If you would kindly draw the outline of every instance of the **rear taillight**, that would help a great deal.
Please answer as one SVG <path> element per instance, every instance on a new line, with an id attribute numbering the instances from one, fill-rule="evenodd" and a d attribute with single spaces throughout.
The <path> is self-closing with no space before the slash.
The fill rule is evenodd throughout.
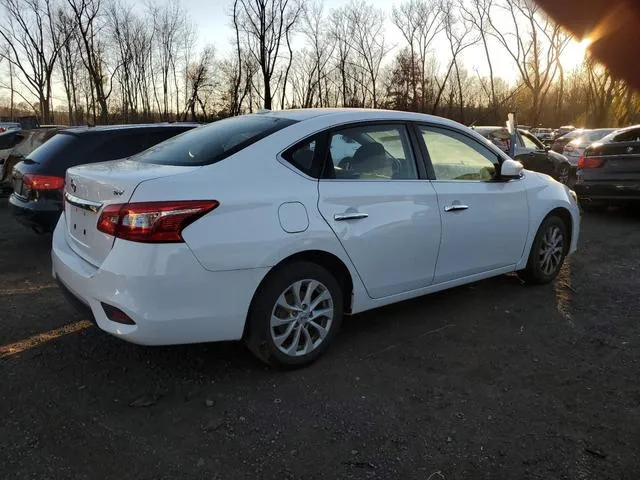
<path id="1" fill-rule="evenodd" d="M 22 181 L 25 186 L 31 190 L 41 191 L 50 190 L 62 190 L 64 186 L 64 178 L 53 176 L 29 174 L 23 174 Z"/>
<path id="2" fill-rule="evenodd" d="M 189 201 L 146 202 L 108 205 L 102 211 L 97 224 L 98 230 L 121 239 L 145 243 L 175 243 L 184 241 L 181 235 L 182 230 L 199 218 L 217 207 L 220 203 L 215 200 L 197 200 Z"/>
<path id="3" fill-rule="evenodd" d="M 586 169 L 597 168 L 601 167 L 603 163 L 603 159 L 599 157 L 585 157 L 584 155 L 579 158 L 578 163 L 578 169 Z"/>

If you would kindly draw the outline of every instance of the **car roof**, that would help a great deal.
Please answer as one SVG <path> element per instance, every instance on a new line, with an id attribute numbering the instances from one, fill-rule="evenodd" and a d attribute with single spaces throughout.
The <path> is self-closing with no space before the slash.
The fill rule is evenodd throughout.
<path id="1" fill-rule="evenodd" d="M 440 117 L 421 113 L 379 109 L 355 108 L 311 108 L 309 109 L 295 109 L 275 111 L 262 111 L 257 113 L 257 115 L 271 115 L 296 121 L 303 121 L 308 120 L 322 116 L 330 117 L 332 121 L 338 122 L 342 119 L 353 121 L 355 116 L 364 121 L 386 120 L 426 122 L 448 126 L 463 127 L 468 128 L 457 122 Z"/>
<path id="2" fill-rule="evenodd" d="M 157 129 L 181 127 L 194 128 L 202 125 L 198 123 L 177 122 L 173 123 L 165 123 L 137 124 L 102 125 L 98 126 L 86 126 L 66 128 L 59 133 L 65 133 L 77 135 L 105 132 L 121 132 L 131 130 L 131 131 L 149 129 Z"/>

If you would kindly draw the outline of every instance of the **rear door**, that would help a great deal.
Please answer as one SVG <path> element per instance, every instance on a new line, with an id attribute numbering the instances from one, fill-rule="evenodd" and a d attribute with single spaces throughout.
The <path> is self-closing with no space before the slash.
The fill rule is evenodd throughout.
<path id="1" fill-rule="evenodd" d="M 435 283 L 441 283 L 515 265 L 522 256 L 528 232 L 529 215 L 524 182 L 518 179 L 504 182 L 495 180 L 496 172 L 499 167 L 497 155 L 478 141 L 456 130 L 421 124 L 418 129 L 426 147 L 434 178 L 432 184 L 437 194 L 442 222 L 442 240 L 435 273 Z"/>
<path id="2" fill-rule="evenodd" d="M 366 123 L 334 130 L 328 134 L 325 172 L 319 183 L 319 210 L 334 232 L 352 261 L 371 298 L 380 298 L 425 287 L 432 284 L 440 240 L 440 218 L 436 194 L 426 175 L 423 165 L 418 166 L 409 130 L 404 123 Z"/>

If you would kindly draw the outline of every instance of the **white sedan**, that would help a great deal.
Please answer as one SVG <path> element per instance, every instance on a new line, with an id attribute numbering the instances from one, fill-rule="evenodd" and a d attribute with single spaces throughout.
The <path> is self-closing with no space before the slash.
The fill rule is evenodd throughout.
<path id="1" fill-rule="evenodd" d="M 519 272 L 531 283 L 548 283 L 555 278 L 566 256 L 576 250 L 580 218 L 574 192 L 545 175 L 525 170 L 482 136 L 455 122 L 422 114 L 369 110 L 306 110 L 261 113 L 225 119 L 180 135 L 130 159 L 71 168 L 67 171 L 64 210 L 53 237 L 53 275 L 70 298 L 89 309 L 99 328 L 126 341 L 148 345 L 173 344 L 244 339 L 256 356 L 270 363 L 287 366 L 306 365 L 324 352 L 340 327 L 343 316 L 509 272 Z"/>

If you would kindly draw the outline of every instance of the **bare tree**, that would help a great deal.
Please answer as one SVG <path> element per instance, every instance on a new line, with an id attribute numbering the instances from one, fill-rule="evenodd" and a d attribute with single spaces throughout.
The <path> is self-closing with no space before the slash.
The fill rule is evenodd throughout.
<path id="1" fill-rule="evenodd" d="M 385 42 L 384 31 L 384 12 L 368 4 L 360 4 L 352 0 L 349 6 L 349 13 L 351 24 L 353 29 L 350 40 L 354 55 L 354 63 L 363 71 L 366 81 L 361 81 L 361 87 L 370 95 L 373 108 L 378 108 L 378 80 L 382 63 L 389 49 Z"/>
<path id="2" fill-rule="evenodd" d="M 514 61 L 519 72 L 523 83 L 531 94 L 531 112 L 529 121 L 536 126 L 540 120 L 541 108 L 551 87 L 558 68 L 558 58 L 561 48 L 555 48 L 563 34 L 559 25 L 555 24 L 543 14 L 532 0 L 505 0 L 497 6 L 511 22 L 510 30 L 505 32 L 503 27 L 494 23 L 495 14 L 488 17 L 491 27 L 491 33 L 504 48 Z"/>
<path id="3" fill-rule="evenodd" d="M 408 46 L 409 58 L 410 85 L 412 96 L 411 109 L 424 111 L 426 107 L 426 89 L 427 85 L 426 66 L 429 53 L 433 40 L 444 27 L 442 11 L 438 3 L 425 0 L 407 0 L 398 7 L 394 6 L 392 10 L 392 21 L 401 32 Z"/>
<path id="4" fill-rule="evenodd" d="M 55 26 L 54 7 L 51 0 L 2 0 L 0 4 L 6 16 L 6 21 L 0 24 L 0 36 L 7 42 L 9 50 L 5 57 L 13 67 L 20 71 L 25 88 L 38 99 L 41 118 L 44 123 L 51 123 L 51 113 L 52 77 L 62 43 L 59 37 L 59 31 Z"/>
<path id="5" fill-rule="evenodd" d="M 334 43 L 336 55 L 335 54 L 336 69 L 338 70 L 340 78 L 340 87 L 342 99 L 342 107 L 350 106 L 350 100 L 352 97 L 352 93 L 349 88 L 349 67 L 351 63 L 352 51 L 352 47 L 349 41 L 349 37 L 352 31 L 352 20 L 347 5 L 332 11 L 329 17 L 329 27 L 330 35 Z"/>
<path id="6" fill-rule="evenodd" d="M 449 46 L 451 57 L 441 82 L 436 77 L 435 79 L 438 89 L 432 108 L 432 114 L 436 114 L 444 91 L 452 71 L 455 69 L 459 98 L 462 103 L 462 89 L 460 73 L 458 63 L 458 57 L 463 51 L 477 42 L 477 38 L 467 22 L 462 18 L 457 18 L 453 3 L 447 2 L 441 5 L 443 14 L 444 30 Z M 461 117 L 465 116 L 461 111 Z"/>
<path id="7" fill-rule="evenodd" d="M 462 18 L 469 24 L 475 28 L 482 44 L 489 72 L 489 88 L 487 89 L 481 79 L 483 90 L 488 90 L 490 106 L 496 115 L 499 102 L 496 93 L 492 55 L 489 48 L 489 27 L 490 29 L 489 17 L 492 6 L 493 0 L 471 0 L 469 1 L 459 0 L 459 7 Z"/>
<path id="8" fill-rule="evenodd" d="M 173 79 L 176 90 L 178 89 L 176 68 L 178 52 L 178 48 L 187 28 L 188 22 L 185 12 L 179 3 L 174 1 L 159 6 L 149 3 L 149 13 L 153 20 L 153 36 L 155 47 L 157 65 L 160 73 L 162 92 L 162 113 L 165 119 L 169 119 L 170 99 L 169 83 Z M 177 90 L 175 95 L 179 97 Z"/>
<path id="9" fill-rule="evenodd" d="M 109 114 L 108 100 L 113 89 L 113 78 L 120 65 L 116 65 L 110 74 L 105 58 L 104 46 L 99 36 L 103 26 L 100 22 L 100 16 L 103 12 L 101 8 L 101 0 L 67 0 L 74 20 L 82 53 L 82 60 L 92 83 L 91 87 L 92 103 L 94 110 L 94 122 L 96 118 L 95 107 L 96 101 L 100 108 L 100 121 L 106 124 Z"/>
<path id="10" fill-rule="evenodd" d="M 205 47 L 201 54 L 199 59 L 196 63 L 192 63 L 189 67 L 188 83 L 187 84 L 190 94 L 186 107 L 184 117 L 185 119 L 188 111 L 192 121 L 197 121 L 196 106 L 200 107 L 203 116 L 206 120 L 207 114 L 207 106 L 206 97 L 204 94 L 205 89 L 213 87 L 210 71 L 210 67 L 213 62 L 214 52 L 212 47 Z"/>
<path id="11" fill-rule="evenodd" d="M 63 86 L 67 100 L 68 116 L 69 125 L 74 125 L 80 121 L 77 117 L 78 105 L 77 82 L 76 83 L 77 71 L 81 65 L 80 55 L 78 48 L 78 39 L 75 32 L 73 19 L 62 9 L 58 9 L 57 27 L 63 40 L 60 52 L 60 60 L 59 65 L 62 76 Z"/>
<path id="12" fill-rule="evenodd" d="M 262 75 L 263 104 L 265 109 L 271 109 L 276 88 L 273 84 L 274 76 L 279 63 L 282 45 L 286 42 L 300 16 L 302 9 L 302 4 L 297 0 L 239 0 L 237 3 L 236 20 L 239 31 L 243 33 L 248 51 L 260 67 Z"/>

